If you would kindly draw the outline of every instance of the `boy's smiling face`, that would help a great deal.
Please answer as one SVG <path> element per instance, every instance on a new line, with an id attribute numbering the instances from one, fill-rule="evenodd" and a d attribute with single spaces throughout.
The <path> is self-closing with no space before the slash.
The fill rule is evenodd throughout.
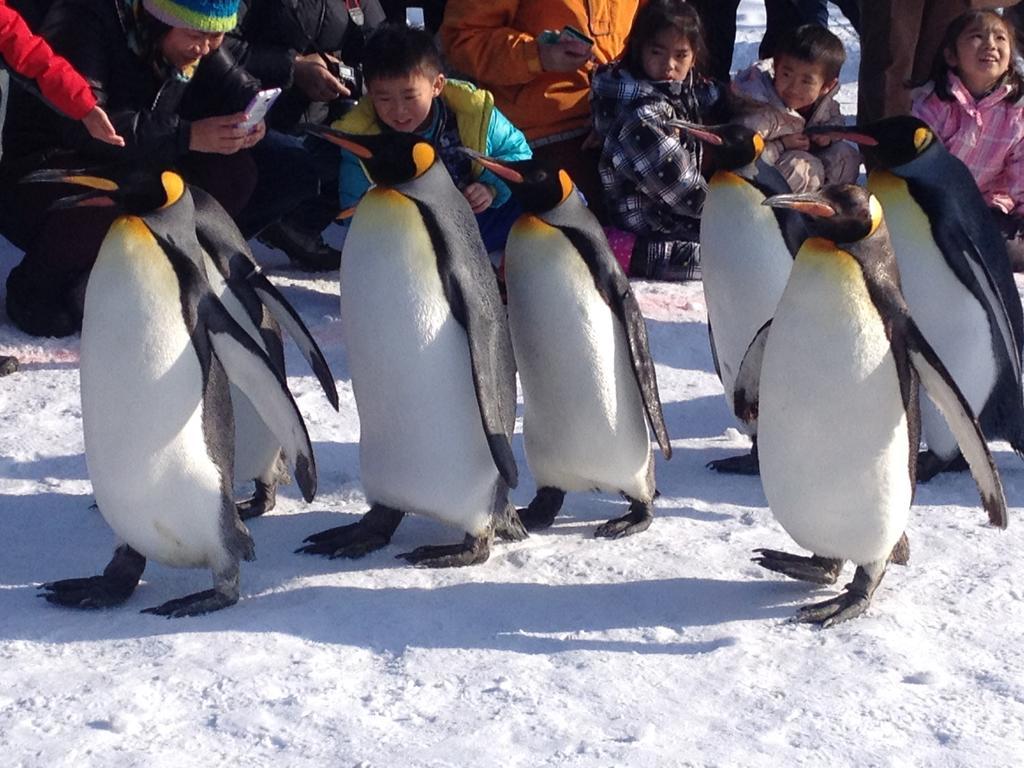
<path id="1" fill-rule="evenodd" d="M 804 61 L 788 55 L 780 54 L 774 59 L 774 84 L 776 92 L 787 107 L 794 110 L 800 110 L 810 106 L 836 85 L 837 78 L 829 79 L 825 71 L 825 65 Z"/>
<path id="2" fill-rule="evenodd" d="M 379 119 L 390 128 L 396 131 L 406 133 L 415 132 L 423 129 L 430 115 L 433 99 L 441 93 L 445 80 L 444 75 L 440 73 L 428 73 L 418 69 L 401 76 L 375 79 L 367 83 L 367 91 Z"/>

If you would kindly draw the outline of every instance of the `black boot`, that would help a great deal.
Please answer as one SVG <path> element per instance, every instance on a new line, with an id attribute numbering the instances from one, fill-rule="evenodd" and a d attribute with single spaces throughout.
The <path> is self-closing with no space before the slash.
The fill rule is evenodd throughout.
<path id="1" fill-rule="evenodd" d="M 81 313 L 61 286 L 47 285 L 29 275 L 20 264 L 12 270 L 7 281 L 6 310 L 13 324 L 24 332 L 34 336 L 62 337 L 72 335 L 81 329 Z"/>
<path id="2" fill-rule="evenodd" d="M 320 232 L 307 232 L 284 219 L 267 227 L 257 236 L 258 240 L 266 245 L 284 252 L 300 270 L 313 272 L 336 270 L 340 267 L 341 252 L 325 243 Z"/>

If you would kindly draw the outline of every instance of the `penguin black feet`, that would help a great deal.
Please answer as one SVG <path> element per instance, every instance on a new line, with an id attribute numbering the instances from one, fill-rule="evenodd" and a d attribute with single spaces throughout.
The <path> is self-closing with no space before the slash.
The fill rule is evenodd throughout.
<path id="1" fill-rule="evenodd" d="M 359 558 L 388 545 L 404 515 L 402 511 L 381 505 L 375 503 L 368 512 L 356 523 L 326 530 L 308 537 L 304 541 L 306 545 L 297 549 L 295 553 L 302 553 L 327 556 L 331 558 Z"/>
<path id="2" fill-rule="evenodd" d="M 631 502 L 629 513 L 622 517 L 613 519 L 598 527 L 595 533 L 595 537 L 602 538 L 623 538 L 644 531 L 650 526 L 653 519 L 653 506 L 651 502 L 646 502 L 626 497 Z"/>
<path id="3" fill-rule="evenodd" d="M 40 586 L 43 592 L 40 596 L 45 598 L 48 602 L 69 607 L 86 608 L 103 608 L 121 604 L 131 596 L 138 584 L 146 564 L 145 558 L 127 545 L 123 545 L 116 550 L 112 559 L 100 576 L 70 579 L 46 583 Z"/>
<path id="4" fill-rule="evenodd" d="M 276 504 L 276 498 L 277 482 L 267 483 L 258 479 L 255 482 L 255 491 L 252 497 L 236 503 L 236 509 L 241 520 L 246 520 L 258 517 L 272 510 Z"/>
<path id="5" fill-rule="evenodd" d="M 229 594 L 212 589 L 207 590 L 169 601 L 158 606 L 143 609 L 141 613 L 177 618 L 189 616 L 197 616 L 222 609 L 238 602 L 239 597 L 237 587 L 234 594 Z"/>
<path id="6" fill-rule="evenodd" d="M 929 449 L 918 453 L 917 460 L 916 476 L 917 482 L 926 483 L 940 473 L 969 471 L 969 468 L 962 454 L 958 452 L 954 458 L 949 460 L 940 458 Z"/>
<path id="7" fill-rule="evenodd" d="M 519 518 L 527 531 L 541 530 L 551 526 L 563 503 L 566 492 L 554 487 L 547 486 L 539 488 L 534 498 L 527 507 L 518 510 Z"/>
<path id="8" fill-rule="evenodd" d="M 767 569 L 790 577 L 799 580 L 821 585 L 830 585 L 835 584 L 844 564 L 843 560 L 826 558 L 815 555 L 807 557 L 769 549 L 756 549 L 757 556 L 752 561 Z"/>
<path id="9" fill-rule="evenodd" d="M 175 618 L 200 615 L 213 612 L 225 608 L 238 602 L 240 576 L 238 562 L 237 559 L 222 570 L 215 573 L 215 588 L 188 595 L 141 611 L 143 613 Z"/>
<path id="10" fill-rule="evenodd" d="M 793 618 L 794 622 L 819 624 L 824 628 L 858 617 L 869 607 L 874 592 L 885 574 L 885 561 L 864 566 L 858 566 L 852 581 L 845 586 L 842 594 L 829 600 L 802 607 Z"/>
<path id="11" fill-rule="evenodd" d="M 426 546 L 419 547 L 411 552 L 399 554 L 397 557 L 417 566 L 438 568 L 459 567 L 478 564 L 486 561 L 489 557 L 490 537 L 485 536 L 477 537 L 467 534 L 462 544 Z"/>
<path id="12" fill-rule="evenodd" d="M 514 506 L 510 503 L 506 503 L 504 510 L 494 516 L 494 532 L 499 538 L 509 541 L 520 541 L 526 539 L 529 535 L 521 520 L 518 512 Z"/>
<path id="13" fill-rule="evenodd" d="M 759 476 L 759 465 L 757 445 L 755 440 L 749 453 L 708 462 L 705 467 L 724 474 L 734 474 L 752 476 Z"/>

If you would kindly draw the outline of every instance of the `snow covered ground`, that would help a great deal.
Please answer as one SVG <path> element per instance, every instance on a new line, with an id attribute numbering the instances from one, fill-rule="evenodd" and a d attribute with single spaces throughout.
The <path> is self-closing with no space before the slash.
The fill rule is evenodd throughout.
<path id="1" fill-rule="evenodd" d="M 39 581 L 97 573 L 109 559 L 113 537 L 93 503 L 83 453 L 78 382 L 78 340 L 36 340 L 0 322 L 0 351 L 19 355 L 23 370 L 0 381 L 0 764 L 7 766 L 681 766 L 685 765 L 1018 766 L 1024 763 L 1024 572 L 1017 553 L 1024 551 L 1024 465 L 1001 443 L 994 447 L 1012 509 L 1008 531 L 989 529 L 969 476 L 945 476 L 919 488 L 909 530 L 913 556 L 908 568 L 891 568 L 867 616 L 825 631 L 786 622 L 798 605 L 833 593 L 770 574 L 749 561 L 754 547 L 794 547 L 772 517 L 757 479 L 718 477 L 704 463 L 742 449 L 712 370 L 701 285 L 636 284 L 646 316 L 675 457 L 656 466 L 661 498 L 650 530 L 620 542 L 592 539 L 596 525 L 623 511 L 619 498 L 572 494 L 555 526 L 520 543 L 496 545 L 482 566 L 446 571 L 416 570 L 393 557 L 420 544 L 457 540 L 460 535 L 421 518 L 404 520 L 390 546 L 360 561 L 334 561 L 292 554 L 305 535 L 356 519 L 365 510 L 357 456 L 358 425 L 340 338 L 337 283 L 289 271 L 281 257 L 260 253 L 277 283 L 299 310 L 330 358 L 342 397 L 341 415 L 332 412 L 293 346 L 289 351 L 290 382 L 314 440 L 320 472 L 320 494 L 309 506 L 287 485 L 274 513 L 250 523 L 259 559 L 242 567 L 242 601 L 228 610 L 195 619 L 166 620 L 137 611 L 209 586 L 209 573 L 149 565 L 142 585 L 124 607 L 97 612 L 63 611 L 36 598 Z M 760 4 L 745 0 L 736 63 L 751 61 L 764 22 Z M 513 500 L 525 505 L 535 490 L 516 437 L 522 479 Z M 856 56 L 844 78 L 844 104 L 855 101 Z M 7 245 L 0 252 L 0 280 L 19 256 Z"/>

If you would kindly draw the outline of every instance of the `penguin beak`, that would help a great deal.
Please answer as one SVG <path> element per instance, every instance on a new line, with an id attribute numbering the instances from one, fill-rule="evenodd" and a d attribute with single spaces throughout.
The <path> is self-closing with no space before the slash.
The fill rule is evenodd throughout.
<path id="1" fill-rule="evenodd" d="M 717 134 L 712 131 L 706 126 L 701 125 L 679 120 L 674 120 L 667 123 L 672 127 L 680 129 L 697 139 L 711 145 L 718 146 L 723 145 L 723 139 Z"/>
<path id="2" fill-rule="evenodd" d="M 775 195 L 764 200 L 762 204 L 772 207 L 793 209 L 803 214 L 820 218 L 829 218 L 836 215 L 836 210 L 826 199 L 818 193 L 795 193 L 789 194 Z"/>
<path id="3" fill-rule="evenodd" d="M 304 124 L 301 126 L 306 132 L 311 134 L 345 149 L 361 159 L 370 159 L 375 156 L 370 149 L 358 141 L 358 137 L 347 134 L 325 126 L 313 124 Z"/>
<path id="4" fill-rule="evenodd" d="M 90 174 L 84 170 L 54 169 L 45 169 L 28 174 L 21 179 L 20 183 L 59 183 L 89 187 L 89 191 L 61 198 L 56 201 L 50 206 L 50 210 L 59 210 L 87 206 L 114 206 L 115 202 L 109 193 L 118 191 L 118 185 L 110 179 Z"/>
<path id="5" fill-rule="evenodd" d="M 846 126 L 838 125 L 830 126 L 825 125 L 809 127 L 805 129 L 804 134 L 811 135 L 823 136 L 832 141 L 841 140 L 850 141 L 862 146 L 878 146 L 878 140 L 868 134 Z"/>
<path id="6" fill-rule="evenodd" d="M 458 150 L 472 158 L 481 165 L 507 181 L 518 184 L 524 183 L 524 177 L 517 171 L 504 165 L 493 159 L 477 151 L 464 147 L 458 147 Z"/>
<path id="7" fill-rule="evenodd" d="M 340 221 L 351 217 L 355 214 L 356 206 L 351 206 L 341 211 L 335 218 L 336 221 Z"/>

